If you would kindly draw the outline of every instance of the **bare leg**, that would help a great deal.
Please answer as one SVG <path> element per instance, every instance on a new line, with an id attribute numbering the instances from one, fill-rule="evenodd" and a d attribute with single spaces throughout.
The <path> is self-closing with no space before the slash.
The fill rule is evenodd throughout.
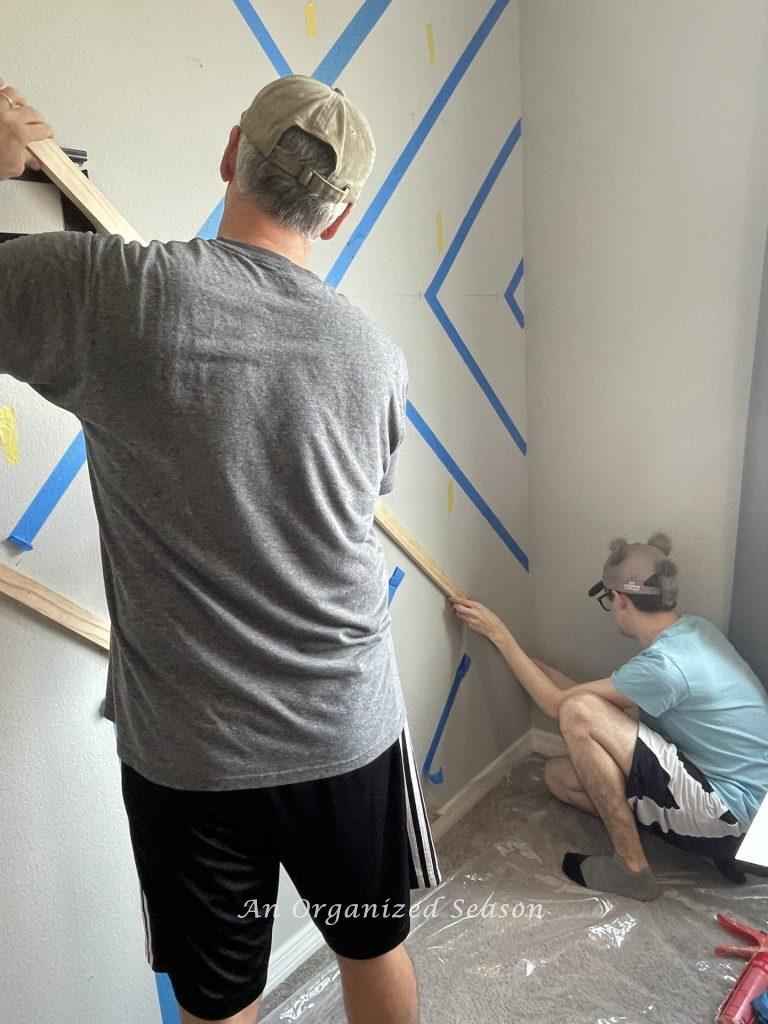
<path id="1" fill-rule="evenodd" d="M 257 1024 L 259 1007 L 261 996 L 250 1005 L 235 1015 L 223 1019 L 214 1024 Z M 180 1024 L 212 1024 L 214 1023 L 192 1015 L 180 1007 Z"/>
<path id="2" fill-rule="evenodd" d="M 349 1024 L 419 1024 L 418 996 L 415 972 L 410 957 L 403 944 L 381 956 L 364 960 L 347 958 L 337 955 L 341 976 L 345 1008 Z"/>
<path id="3" fill-rule="evenodd" d="M 552 758 L 546 761 L 544 773 L 545 782 L 551 793 L 563 802 L 597 816 L 598 812 L 587 792 L 585 791 L 569 757 L 565 756 Z"/>
<path id="4" fill-rule="evenodd" d="M 649 867 L 640 839 L 635 819 L 625 794 L 625 780 L 630 771 L 638 724 L 614 705 L 593 694 L 575 694 L 563 702 L 560 709 L 559 722 L 574 770 L 604 823 L 616 851 L 630 869 L 636 872 Z"/>

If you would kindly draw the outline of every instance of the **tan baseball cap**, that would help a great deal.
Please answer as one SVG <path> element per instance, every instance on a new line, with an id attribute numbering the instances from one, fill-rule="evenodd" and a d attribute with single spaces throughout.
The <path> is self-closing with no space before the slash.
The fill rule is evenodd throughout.
<path id="1" fill-rule="evenodd" d="M 665 579 L 666 587 L 645 584 L 647 580 L 663 571 L 668 578 L 671 574 L 670 567 L 676 571 L 674 564 L 669 562 L 667 557 L 671 549 L 671 543 L 665 534 L 654 534 L 647 543 L 629 543 L 621 537 L 610 544 L 611 552 L 603 568 L 602 578 L 588 592 L 588 596 L 592 597 L 604 590 L 636 595 L 666 595 L 670 588 L 671 580 Z M 676 591 L 676 578 L 674 584 Z"/>
<path id="2" fill-rule="evenodd" d="M 290 75 L 271 82 L 258 93 L 248 109 L 243 112 L 240 123 L 241 131 L 260 153 L 292 177 L 309 192 L 325 200 L 338 203 L 353 202 L 358 196 L 373 167 L 375 155 L 375 144 L 369 124 L 363 114 L 340 90 L 304 75 Z M 278 146 L 278 140 L 287 129 L 296 125 L 331 146 L 337 156 L 334 170 L 325 177 Z"/>

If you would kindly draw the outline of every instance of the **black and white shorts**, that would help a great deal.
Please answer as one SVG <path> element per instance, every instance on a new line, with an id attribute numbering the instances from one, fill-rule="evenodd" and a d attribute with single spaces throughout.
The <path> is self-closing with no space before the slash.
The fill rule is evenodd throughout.
<path id="1" fill-rule="evenodd" d="M 689 852 L 724 861 L 733 859 L 746 831 L 716 793 L 703 773 L 682 755 L 675 745 L 640 722 L 630 773 L 626 782 L 626 794 L 639 825 L 668 842 Z"/>
<path id="2" fill-rule="evenodd" d="M 140 885 L 148 962 L 155 972 L 168 973 L 178 1002 L 186 1011 L 205 1020 L 218 1020 L 238 1013 L 262 993 L 266 980 L 281 863 L 293 881 L 303 903 L 286 911 L 314 921 L 332 950 L 345 957 L 368 960 L 399 946 L 410 930 L 410 889 L 435 887 L 442 881 L 407 725 L 397 740 L 371 763 L 337 776 L 270 787 L 220 791 L 179 790 L 155 784 L 122 761 L 122 788 Z"/>

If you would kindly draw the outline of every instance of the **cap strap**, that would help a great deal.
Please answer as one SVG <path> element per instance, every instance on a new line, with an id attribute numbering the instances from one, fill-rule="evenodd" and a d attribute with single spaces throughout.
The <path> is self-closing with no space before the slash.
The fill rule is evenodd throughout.
<path id="1" fill-rule="evenodd" d="M 615 586 L 608 588 L 625 594 L 658 595 L 662 594 L 662 590 L 659 586 L 638 585 L 630 582 L 630 583 Z"/>
<path id="2" fill-rule="evenodd" d="M 292 177 L 303 187 L 308 187 L 311 192 L 330 202 L 342 203 L 346 200 L 349 193 L 349 186 L 340 189 L 325 178 L 279 146 L 275 146 L 271 153 L 266 157 Z"/>

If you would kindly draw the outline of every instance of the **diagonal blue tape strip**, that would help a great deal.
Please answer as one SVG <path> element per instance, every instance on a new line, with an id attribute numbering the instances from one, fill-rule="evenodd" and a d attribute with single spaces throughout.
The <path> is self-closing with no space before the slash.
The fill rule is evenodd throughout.
<path id="1" fill-rule="evenodd" d="M 508 304 L 520 327 L 524 329 L 524 313 L 517 301 L 515 295 L 516 290 L 522 280 L 524 272 L 524 262 L 522 258 L 511 281 L 504 294 L 504 297 Z"/>
<path id="2" fill-rule="evenodd" d="M 372 201 L 326 277 L 326 283 L 333 287 L 337 287 L 375 224 L 464 75 L 485 40 L 508 4 L 510 0 L 495 0 L 490 10 L 465 49 Z"/>
<path id="3" fill-rule="evenodd" d="M 396 566 L 389 580 L 388 589 L 388 606 L 391 605 L 398 588 L 403 580 L 405 574 L 403 570 Z"/>
<path id="4" fill-rule="evenodd" d="M 86 461 L 84 434 L 80 431 L 64 454 L 19 521 L 8 538 L 11 544 L 26 551 L 32 551 L 34 539 Z"/>
<path id="5" fill-rule="evenodd" d="M 196 237 L 207 239 L 215 239 L 217 236 L 224 210 L 224 199 L 222 198 L 205 221 L 198 231 Z"/>
<path id="6" fill-rule="evenodd" d="M 480 187 L 444 257 L 433 280 L 428 287 L 427 292 L 435 295 L 441 287 L 481 209 L 507 161 L 521 136 L 521 119 L 519 119 L 508 136 Z"/>
<path id="7" fill-rule="evenodd" d="M 425 291 L 425 299 L 456 349 L 522 454 L 526 455 L 527 445 L 515 423 L 448 315 L 437 295 L 447 276 L 483 205 L 520 137 L 521 131 L 521 121 L 519 119 L 507 138 L 479 190 L 438 268 L 434 278 Z"/>
<path id="8" fill-rule="evenodd" d="M 406 409 L 407 417 L 460 486 L 489 524 L 503 541 L 525 570 L 529 572 L 529 560 L 525 553 L 477 490 L 413 405 L 409 399 Z"/>
<path id="9" fill-rule="evenodd" d="M 436 296 L 432 296 L 428 302 L 438 320 L 472 374 L 494 410 L 523 455 L 527 454 L 527 444 L 511 417 L 490 383 L 485 376 Z"/>
<path id="10" fill-rule="evenodd" d="M 265 54 L 272 64 L 279 78 L 294 73 L 260 17 L 256 12 L 249 0 L 232 0 L 236 7 L 241 14 L 249 28 L 264 50 Z"/>
<path id="11" fill-rule="evenodd" d="M 390 4 L 392 0 L 365 0 L 361 6 L 313 73 L 313 77 L 329 85 L 336 81 L 379 20 L 381 16 Z"/>
<path id="12" fill-rule="evenodd" d="M 442 712 L 434 735 L 425 759 L 423 770 L 424 775 L 434 784 L 439 784 L 443 782 L 443 772 L 441 767 L 436 772 L 432 771 L 432 764 L 452 707 L 459 689 L 462 680 L 471 666 L 471 657 L 464 653 L 458 667 L 445 705 Z"/>
<path id="13" fill-rule="evenodd" d="M 167 974 L 155 973 L 155 979 L 161 1014 L 161 1018 L 162 1024 L 179 1024 L 180 1018 L 177 1004 L 170 979 Z"/>

